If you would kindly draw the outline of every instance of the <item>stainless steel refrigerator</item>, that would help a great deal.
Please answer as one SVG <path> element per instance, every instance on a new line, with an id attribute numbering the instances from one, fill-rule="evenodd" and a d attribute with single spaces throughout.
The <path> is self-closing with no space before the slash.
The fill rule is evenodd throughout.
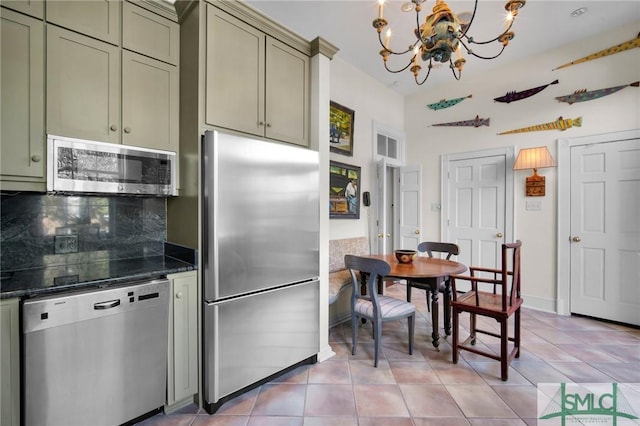
<path id="1" fill-rule="evenodd" d="M 317 152 L 305 148 L 214 131 L 204 133 L 202 150 L 203 190 L 203 388 L 205 409 L 212 414 L 227 400 L 298 364 L 314 361 L 319 349 L 319 173 Z"/>

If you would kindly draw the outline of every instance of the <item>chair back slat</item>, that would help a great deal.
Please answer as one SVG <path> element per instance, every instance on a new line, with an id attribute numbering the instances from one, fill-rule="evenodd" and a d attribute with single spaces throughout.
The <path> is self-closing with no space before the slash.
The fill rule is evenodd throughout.
<path id="1" fill-rule="evenodd" d="M 423 253 L 426 252 L 429 257 L 434 257 L 433 254 L 434 252 L 439 253 L 447 253 L 446 259 L 448 260 L 454 255 L 458 255 L 460 251 L 458 245 L 453 243 L 435 242 L 422 242 L 417 247 L 418 251 Z"/>

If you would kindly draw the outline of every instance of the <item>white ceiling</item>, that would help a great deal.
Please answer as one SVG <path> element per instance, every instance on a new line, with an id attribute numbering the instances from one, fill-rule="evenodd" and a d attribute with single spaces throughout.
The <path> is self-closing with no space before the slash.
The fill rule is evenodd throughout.
<path id="1" fill-rule="evenodd" d="M 245 0 L 250 5 L 301 36 L 310 40 L 320 36 L 340 49 L 336 56 L 349 63 L 403 95 L 415 93 L 435 84 L 444 84 L 455 81 L 447 64 L 438 69 L 434 68 L 427 82 L 422 86 L 416 85 L 413 76 L 408 70 L 398 74 L 393 74 L 386 71 L 379 53 L 381 47 L 371 21 L 378 16 L 377 0 Z M 640 20 L 640 0 L 619 1 L 609 0 L 575 0 L 553 1 L 529 0 L 520 12 L 512 29 L 516 34 L 501 56 L 493 60 L 485 60 L 465 55 L 466 61 L 462 78 L 490 70 L 495 67 L 603 32 L 610 28 Z M 495 37 L 504 26 L 504 1 L 480 0 L 474 21 L 468 33 L 478 41 Z M 405 50 L 412 40 L 416 19 L 415 12 L 402 12 L 400 8 L 404 1 L 386 0 L 384 14 L 393 33 L 390 47 L 394 50 Z M 454 14 L 473 10 L 473 1 L 463 0 L 449 0 L 448 3 Z M 496 53 L 499 45 L 474 46 L 474 52 L 488 56 Z M 435 0 L 426 0 L 420 17 L 421 23 L 435 4 Z M 571 17 L 571 12 L 583 6 L 588 11 L 579 17 Z M 609 47 L 595 46 L 591 53 Z M 623 42 L 636 37 L 638 33 L 629 35 Z M 396 68 L 404 66 L 409 60 L 408 56 L 402 65 L 397 64 Z M 427 71 L 423 65 L 422 75 Z"/>

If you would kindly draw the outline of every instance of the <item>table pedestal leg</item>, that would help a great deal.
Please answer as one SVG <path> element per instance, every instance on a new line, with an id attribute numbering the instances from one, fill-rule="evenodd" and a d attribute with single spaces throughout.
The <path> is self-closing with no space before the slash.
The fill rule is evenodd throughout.
<path id="1" fill-rule="evenodd" d="M 439 351 L 439 334 L 438 317 L 439 311 L 438 300 L 439 290 L 437 284 L 434 289 L 432 286 L 432 304 L 431 308 L 432 316 L 432 328 L 433 326 L 432 335 L 432 343 L 435 348 Z"/>
<path id="2" fill-rule="evenodd" d="M 451 286 L 449 280 L 445 281 L 444 304 L 443 302 L 444 310 L 444 325 L 445 333 L 447 336 L 451 335 L 451 307 L 452 293 Z"/>

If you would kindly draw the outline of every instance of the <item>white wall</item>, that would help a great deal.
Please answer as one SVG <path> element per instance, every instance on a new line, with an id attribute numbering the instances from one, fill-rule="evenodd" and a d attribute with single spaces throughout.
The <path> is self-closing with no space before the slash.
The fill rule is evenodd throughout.
<path id="1" fill-rule="evenodd" d="M 558 48 L 545 55 L 534 57 L 517 64 L 498 68 L 477 78 L 463 78 L 445 86 L 434 87 L 426 83 L 422 92 L 405 99 L 405 130 L 407 137 L 407 158 L 421 159 L 423 174 L 423 205 L 441 201 L 440 155 L 514 145 L 517 150 L 527 147 L 547 145 L 555 159 L 557 139 L 590 135 L 640 128 L 640 88 L 629 87 L 604 98 L 571 105 L 558 102 L 554 97 L 570 94 L 579 89 L 593 90 L 632 83 L 640 79 L 640 49 L 634 49 L 556 71 L 551 70 L 563 64 L 637 37 L 639 21 L 580 42 Z M 554 309 L 556 296 L 556 241 L 557 171 L 553 167 L 537 171 L 546 177 L 546 197 L 536 197 L 542 201 L 542 211 L 526 211 L 524 189 L 526 176 L 532 171 L 515 171 L 515 238 L 523 240 L 523 291 L 528 298 L 529 305 L 543 309 Z M 569 129 L 563 132 L 554 130 L 498 136 L 498 132 L 554 121 L 560 116 L 567 118 L 583 117 L 582 127 Z M 504 95 L 508 91 L 520 91 L 549 83 L 556 79 L 560 81 L 532 97 L 509 104 L 494 102 L 493 98 Z M 440 240 L 440 214 L 425 207 L 423 211 L 423 234 L 426 239 Z M 491 119 L 490 127 L 428 127 L 432 124 L 471 119 L 477 116 Z M 429 110 L 426 105 L 440 100 L 470 95 L 474 96 L 453 107 L 436 111 Z M 470 70 L 479 59 L 467 58 L 466 68 Z M 517 36 L 507 49 L 518 49 Z"/>
<path id="2" fill-rule="evenodd" d="M 330 153 L 330 159 L 336 161 L 361 167 L 361 194 L 365 191 L 371 191 L 371 171 L 373 147 L 372 136 L 373 121 L 386 127 L 402 130 L 404 125 L 404 100 L 402 96 L 384 86 L 375 80 L 336 56 L 331 62 L 331 83 L 330 92 L 332 101 L 354 110 L 354 144 L 352 157 L 334 153 Z M 361 236 L 368 236 L 370 208 L 363 205 L 360 196 L 360 219 L 330 219 L 329 239 L 347 238 Z"/>

